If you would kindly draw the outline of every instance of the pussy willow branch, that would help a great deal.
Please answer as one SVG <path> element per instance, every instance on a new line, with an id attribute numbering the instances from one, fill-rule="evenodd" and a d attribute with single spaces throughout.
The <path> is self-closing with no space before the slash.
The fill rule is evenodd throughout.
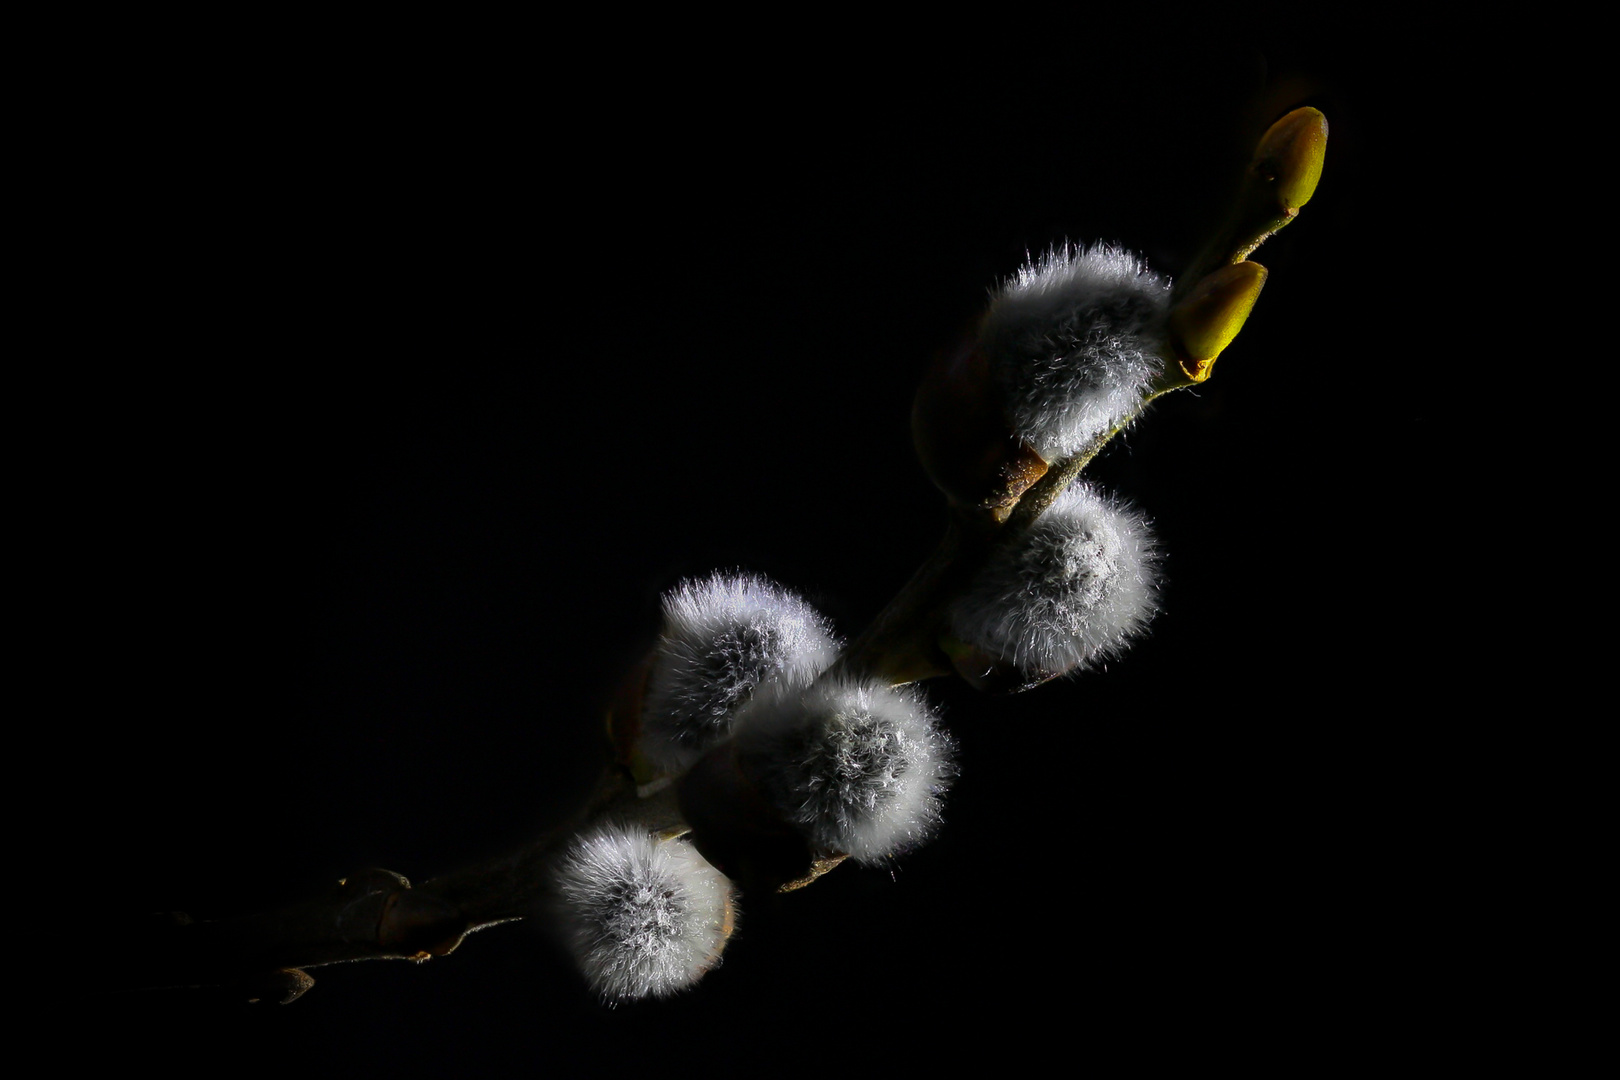
<path id="1" fill-rule="evenodd" d="M 531 915 L 542 902 L 546 865 L 583 824 L 605 813 L 633 818 L 654 832 L 680 833 L 686 829 L 672 789 L 641 799 L 626 770 L 612 763 L 604 744 L 599 776 L 591 794 L 573 816 L 516 850 L 412 887 L 406 879 L 389 871 L 367 870 L 300 905 L 244 918 L 198 923 L 179 920 L 154 929 L 146 954 L 123 967 L 138 972 L 142 987 L 236 983 L 262 997 L 291 1001 L 312 983 L 302 968 L 365 959 L 426 959 L 451 953 L 469 932 Z M 876 676 L 898 684 L 950 673 L 952 667 L 940 644 L 950 600 L 997 549 L 1025 533 L 1109 442 L 1140 414 L 1140 407 L 1071 458 L 1050 466 L 1010 509 L 989 513 L 956 509 L 937 548 L 824 675 Z M 1316 185 L 1327 128 L 1319 112 L 1299 108 L 1273 126 L 1259 144 L 1225 223 L 1173 289 L 1172 305 L 1190 299 L 1205 276 L 1245 259 L 1270 235 L 1291 222 Z M 1190 367 L 1167 355 L 1163 375 L 1143 403 L 1207 378 L 1211 356 Z M 807 876 L 782 888 L 806 884 L 839 860 L 816 859 Z"/>

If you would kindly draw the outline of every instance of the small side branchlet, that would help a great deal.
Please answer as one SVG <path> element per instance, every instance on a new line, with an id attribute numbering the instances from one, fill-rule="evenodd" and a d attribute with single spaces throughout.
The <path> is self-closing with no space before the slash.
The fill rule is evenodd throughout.
<path id="1" fill-rule="evenodd" d="M 736 908 L 731 883 L 700 856 L 689 842 L 679 839 L 659 839 L 633 827 L 606 823 L 574 840 L 554 872 L 555 909 L 580 970 L 594 990 L 610 1002 L 667 996 L 693 985 L 717 963 L 735 925 Z"/>
<path id="2" fill-rule="evenodd" d="M 944 794 L 956 774 L 954 743 L 918 690 L 834 677 L 799 692 L 777 689 L 758 695 L 739 719 L 738 748 L 745 769 L 776 812 L 822 850 L 843 853 L 870 864 L 921 844 L 939 824 Z"/>
<path id="3" fill-rule="evenodd" d="M 1027 533 L 994 555 L 951 608 L 950 631 L 957 641 L 997 661 L 1012 665 L 1026 684 L 1082 669 L 1118 654 L 1145 628 L 1157 610 L 1161 567 L 1156 540 L 1144 515 L 1086 483 L 1073 483 Z"/>
<path id="4" fill-rule="evenodd" d="M 798 596 L 758 575 L 717 573 L 704 579 L 684 581 L 663 597 L 663 627 L 649 676 L 642 718 L 640 750 L 655 767 L 668 774 L 685 770 L 710 748 L 730 736 L 735 713 L 759 685 L 776 679 L 793 686 L 806 686 L 836 658 L 838 644 L 828 620 Z"/>

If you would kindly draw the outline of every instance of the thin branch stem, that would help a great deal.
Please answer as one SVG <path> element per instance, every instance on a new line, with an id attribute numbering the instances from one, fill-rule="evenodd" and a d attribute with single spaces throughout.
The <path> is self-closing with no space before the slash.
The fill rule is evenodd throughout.
<path id="1" fill-rule="evenodd" d="M 451 953 L 468 933 L 533 914 L 541 902 L 545 865 L 582 824 L 619 803 L 634 803 L 634 791 L 620 770 L 604 767 L 590 796 L 574 815 L 516 850 L 412 887 L 405 877 L 386 870 L 368 869 L 301 903 L 277 910 L 233 919 L 196 922 L 183 918 L 154 928 L 139 963 L 127 965 L 145 988 L 233 984 L 256 985 L 265 974 L 358 960 L 393 959 L 422 960 Z M 290 1000 L 311 981 L 305 976 Z"/>

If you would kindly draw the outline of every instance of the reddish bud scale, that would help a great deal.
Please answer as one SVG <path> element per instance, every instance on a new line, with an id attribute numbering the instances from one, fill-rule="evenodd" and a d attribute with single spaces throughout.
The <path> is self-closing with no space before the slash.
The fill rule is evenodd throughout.
<path id="1" fill-rule="evenodd" d="M 996 656 L 975 645 L 965 643 L 949 634 L 941 636 L 939 643 L 958 675 L 978 692 L 992 694 L 1006 694 L 1022 692 L 1059 677 L 1062 673 L 1037 670 L 1023 670 L 1006 658 Z"/>
<path id="2" fill-rule="evenodd" d="M 681 815 L 692 827 L 689 839 L 708 862 L 748 891 L 770 891 L 813 874 L 816 861 L 805 838 L 782 819 L 740 768 L 733 742 L 715 747 L 675 783 Z"/>
<path id="3" fill-rule="evenodd" d="M 640 737 L 644 699 L 656 652 L 655 647 L 631 668 L 612 697 L 606 715 L 607 735 L 615 763 L 633 767 L 636 757 L 636 747 Z"/>
<path id="4" fill-rule="evenodd" d="M 1015 439 L 986 355 L 971 341 L 937 358 L 923 379 L 914 401 L 912 417 L 913 440 L 920 460 L 930 479 L 957 505 L 989 511 L 1001 518 L 1048 468 L 1046 461 Z"/>

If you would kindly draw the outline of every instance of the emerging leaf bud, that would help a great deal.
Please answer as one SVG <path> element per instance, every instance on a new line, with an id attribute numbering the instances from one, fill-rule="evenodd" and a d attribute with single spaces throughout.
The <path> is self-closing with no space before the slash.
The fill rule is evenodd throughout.
<path id="1" fill-rule="evenodd" d="M 1290 112 L 1271 126 L 1258 144 L 1253 166 L 1259 176 L 1273 185 L 1278 209 L 1289 214 L 1306 204 L 1313 195 L 1323 169 L 1328 131 L 1325 115 L 1313 108 L 1301 107 Z"/>
<path id="2" fill-rule="evenodd" d="M 1156 542 L 1143 515 L 1077 481 L 1021 536 L 996 552 L 954 604 L 950 614 L 951 656 L 961 675 L 975 684 L 1002 674 L 990 670 L 997 662 L 1015 667 L 1026 686 L 1085 667 L 1117 654 L 1144 629 L 1158 607 L 1159 561 Z"/>
<path id="3" fill-rule="evenodd" d="M 664 624 L 648 678 L 641 727 L 641 751 L 652 764 L 669 774 L 685 770 L 708 749 L 730 736 L 735 712 L 762 683 L 778 679 L 795 686 L 805 686 L 834 661 L 838 647 L 829 622 L 801 598 L 754 574 L 716 574 L 704 579 L 683 582 L 663 598 Z"/>
<path id="4" fill-rule="evenodd" d="M 738 719 L 738 762 L 776 813 L 824 851 L 844 852 L 863 862 L 874 862 L 922 843 L 939 823 L 943 795 L 956 774 L 953 740 L 939 727 L 935 714 L 916 690 L 830 678 L 805 690 L 774 687 L 756 696 Z"/>
<path id="5" fill-rule="evenodd" d="M 1323 168 L 1328 130 L 1326 118 L 1316 109 L 1305 107 L 1293 110 L 1270 127 L 1261 140 L 1248 167 L 1227 235 L 1216 247 L 1221 262 L 1236 263 L 1248 258 L 1269 236 L 1292 222 L 1314 193 Z"/>
<path id="6" fill-rule="evenodd" d="M 1182 370 L 1192 382 L 1203 382 L 1209 377 L 1214 362 L 1240 331 L 1252 309 L 1267 278 L 1267 270 L 1258 264 L 1247 261 L 1221 267 L 1199 282 L 1183 301 L 1178 302 L 1170 316 L 1171 334 Z"/>
<path id="7" fill-rule="evenodd" d="M 658 840 L 642 831 L 614 824 L 600 826 L 575 840 L 554 874 L 556 907 L 578 965 L 593 989 L 609 1002 L 668 996 L 697 982 L 718 960 L 735 926 L 736 910 L 732 885 L 683 839 Z"/>

